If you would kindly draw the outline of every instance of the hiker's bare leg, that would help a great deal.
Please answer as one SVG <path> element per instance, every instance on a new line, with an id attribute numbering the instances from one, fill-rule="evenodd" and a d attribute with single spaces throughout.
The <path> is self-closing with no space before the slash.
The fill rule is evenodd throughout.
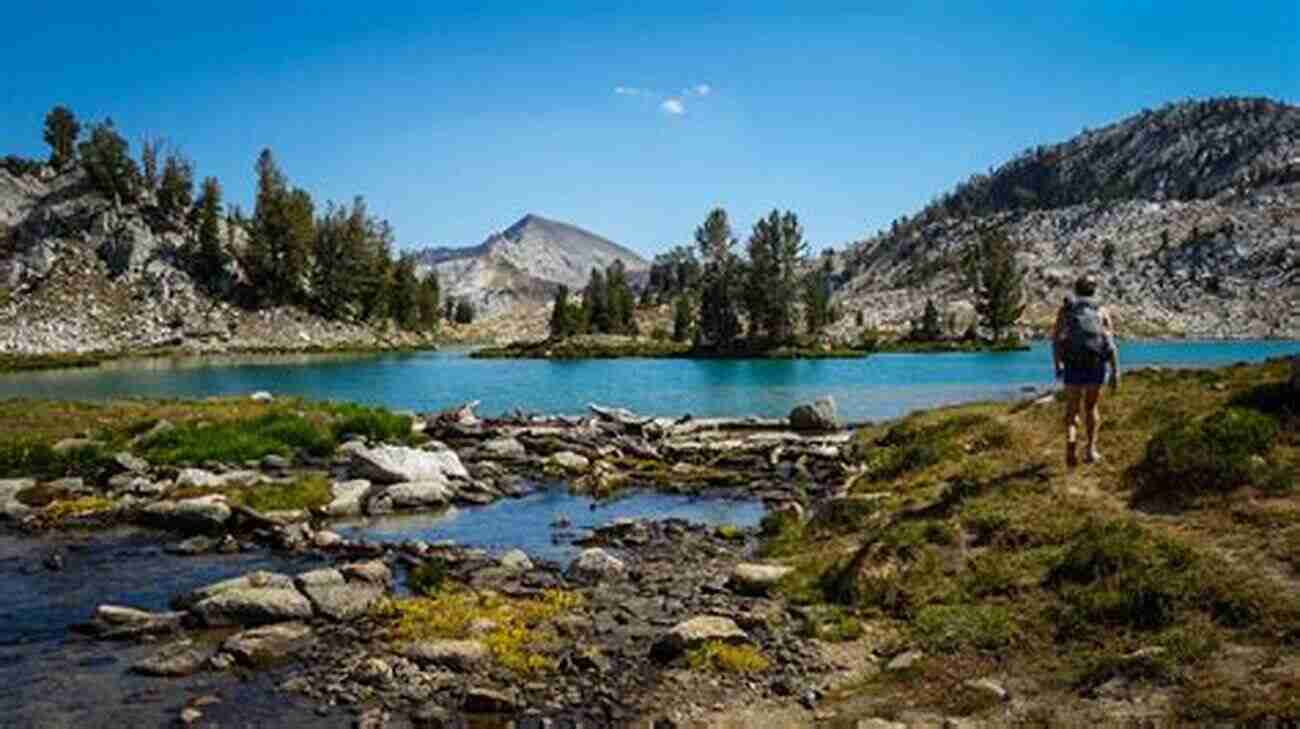
<path id="1" fill-rule="evenodd" d="M 1084 413 L 1087 443 L 1085 454 L 1085 460 L 1090 463 L 1099 460 L 1100 456 L 1096 448 L 1096 438 L 1100 420 L 1099 409 L 1099 402 L 1101 398 L 1102 386 L 1088 386 L 1084 391 Z"/>
<path id="2" fill-rule="evenodd" d="M 1077 454 L 1076 450 L 1078 423 L 1078 418 L 1083 392 L 1083 388 L 1077 386 L 1067 385 L 1065 389 L 1066 401 L 1066 413 L 1065 420 L 1067 437 L 1066 442 L 1066 454 L 1067 466 L 1074 467 L 1077 463 Z"/>

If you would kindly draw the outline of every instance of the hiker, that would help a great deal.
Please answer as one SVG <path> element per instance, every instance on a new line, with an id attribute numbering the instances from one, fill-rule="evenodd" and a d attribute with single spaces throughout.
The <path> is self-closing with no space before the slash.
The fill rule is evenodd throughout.
<path id="1" fill-rule="evenodd" d="M 1073 298 L 1066 300 L 1058 314 L 1052 332 L 1054 369 L 1057 376 L 1063 379 L 1066 392 L 1066 424 L 1067 428 L 1066 461 L 1069 468 L 1078 465 L 1077 438 L 1078 415 L 1082 409 L 1085 418 L 1086 446 L 1083 457 L 1085 463 L 1094 463 L 1102 458 L 1096 447 L 1096 437 L 1100 418 L 1098 408 L 1102 387 L 1107 381 L 1107 372 L 1109 367 L 1109 383 L 1113 392 L 1118 388 L 1120 379 L 1117 348 L 1114 343 L 1110 316 L 1094 301 L 1098 282 L 1086 275 L 1076 280 Z"/>

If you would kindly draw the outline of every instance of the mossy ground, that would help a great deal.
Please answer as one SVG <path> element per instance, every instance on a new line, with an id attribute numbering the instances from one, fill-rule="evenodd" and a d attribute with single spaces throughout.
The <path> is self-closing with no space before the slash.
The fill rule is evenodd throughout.
<path id="1" fill-rule="evenodd" d="M 1083 716 L 1126 721 L 1096 699 L 1104 683 L 1159 708 L 1161 726 L 1300 721 L 1300 497 L 1294 488 L 1300 462 L 1300 405 L 1282 384 L 1290 371 L 1283 363 L 1269 363 L 1211 371 L 1134 373 L 1102 401 L 1101 463 L 1068 469 L 1064 465 L 1063 404 L 980 404 L 935 410 L 862 430 L 855 435 L 856 474 L 847 485 L 848 497 L 816 510 L 806 523 L 774 516 L 765 523 L 762 555 L 797 567 L 779 589 L 812 616 L 809 634 L 853 640 L 885 657 L 915 647 L 927 656 L 911 668 L 846 683 L 827 704 L 843 717 L 893 717 L 910 710 L 974 716 L 1022 726 L 1059 725 Z M 1029 699 L 1011 720 L 1002 704 L 970 690 L 966 680 L 990 676 Z M 898 637 L 885 645 L 870 639 L 883 631 Z"/>
<path id="2" fill-rule="evenodd" d="M 552 654 L 559 640 L 552 623 L 556 618 L 580 608 L 584 601 L 580 594 L 558 590 L 549 590 L 534 598 L 508 598 L 492 592 L 478 592 L 439 581 L 439 585 L 420 596 L 387 600 L 378 610 L 379 615 L 390 622 L 390 636 L 396 642 L 438 639 L 478 639 L 484 644 L 498 666 L 519 676 L 539 676 L 554 670 L 556 662 Z"/>

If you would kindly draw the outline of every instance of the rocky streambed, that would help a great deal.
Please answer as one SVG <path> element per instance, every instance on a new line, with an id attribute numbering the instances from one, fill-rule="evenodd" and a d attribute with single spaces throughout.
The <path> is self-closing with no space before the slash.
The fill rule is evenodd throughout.
<path id="1" fill-rule="evenodd" d="M 269 457 L 259 462 L 181 468 L 155 466 L 126 450 L 113 457 L 115 466 L 102 479 L 16 480 L 0 482 L 0 512 L 35 541 L 75 528 L 144 525 L 158 560 L 218 560 L 223 574 L 197 569 L 185 578 L 159 582 L 175 588 L 163 599 L 107 589 L 91 610 L 85 591 L 112 579 L 108 574 L 85 576 L 76 645 L 104 645 L 97 659 L 150 695 L 172 697 L 168 708 L 183 725 L 213 725 L 240 715 L 230 698 L 254 685 L 291 698 L 288 709 L 361 726 L 684 726 L 695 716 L 738 701 L 774 700 L 813 710 L 837 663 L 807 638 L 802 612 L 766 595 L 785 569 L 757 563 L 754 523 L 709 525 L 678 519 L 620 519 L 600 524 L 599 499 L 644 489 L 681 494 L 684 504 L 700 497 L 746 500 L 801 514 L 806 507 L 834 494 L 848 473 L 842 453 L 849 435 L 838 429 L 831 402 L 798 407 L 789 419 L 663 419 L 593 405 L 588 416 L 479 419 L 471 406 L 415 418 L 418 445 L 347 440 L 330 457 Z M 598 511 L 578 526 L 569 509 L 544 526 L 565 552 L 500 554 L 435 539 L 377 539 L 366 533 L 367 520 L 395 514 L 443 513 L 527 496 L 550 483 L 567 483 Z M 311 508 L 257 510 L 246 495 L 285 487 L 308 477 L 326 480 L 329 498 Z M 56 549 L 23 568 L 57 574 L 71 556 Z M 253 717 L 259 701 L 247 699 Z"/>

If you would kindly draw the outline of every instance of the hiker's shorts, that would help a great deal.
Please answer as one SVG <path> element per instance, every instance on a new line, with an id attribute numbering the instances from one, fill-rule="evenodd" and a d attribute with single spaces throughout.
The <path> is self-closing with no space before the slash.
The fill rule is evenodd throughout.
<path id="1" fill-rule="evenodd" d="M 1064 384 L 1068 386 L 1101 386 L 1106 382 L 1107 368 L 1105 361 L 1098 363 L 1074 363 L 1066 362 L 1064 370 Z"/>

